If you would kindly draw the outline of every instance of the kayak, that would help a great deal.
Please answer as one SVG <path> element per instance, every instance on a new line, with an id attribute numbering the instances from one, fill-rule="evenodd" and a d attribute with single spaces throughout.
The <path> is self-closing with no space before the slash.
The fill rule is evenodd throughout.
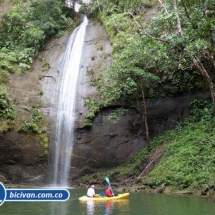
<path id="1" fill-rule="evenodd" d="M 87 197 L 86 195 L 79 198 L 79 200 L 83 201 L 92 200 L 96 200 L 94 201 L 100 200 L 98 201 L 105 200 L 103 201 L 112 200 L 123 199 L 128 198 L 129 194 L 130 193 L 124 193 L 122 194 L 118 194 L 117 196 L 109 197 L 103 196 L 95 197 L 91 198 L 93 197 Z"/>
<path id="2" fill-rule="evenodd" d="M 86 195 L 79 198 L 79 200 L 84 201 L 90 200 L 101 201 L 113 200 L 122 199 L 128 198 L 129 194 L 130 193 L 125 193 L 121 194 L 118 194 L 118 196 L 109 197 L 103 196 L 95 197 L 91 198 L 93 197 L 87 197 Z"/>

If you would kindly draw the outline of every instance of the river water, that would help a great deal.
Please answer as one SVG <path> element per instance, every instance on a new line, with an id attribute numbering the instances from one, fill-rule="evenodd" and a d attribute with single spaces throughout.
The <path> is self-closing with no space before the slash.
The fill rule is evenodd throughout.
<path id="1" fill-rule="evenodd" d="M 211 199 L 198 197 L 194 196 L 174 195 L 155 194 L 139 193 L 131 193 L 128 199 L 124 200 L 119 200 L 104 202 L 95 202 L 91 201 L 85 202 L 79 202 L 78 197 L 86 194 L 86 190 L 82 189 L 70 189 L 70 199 L 65 202 L 5 202 L 0 208 L 0 215 L 69 215 L 215 215 L 215 199 Z M 97 189 L 97 193 L 99 192 Z"/>

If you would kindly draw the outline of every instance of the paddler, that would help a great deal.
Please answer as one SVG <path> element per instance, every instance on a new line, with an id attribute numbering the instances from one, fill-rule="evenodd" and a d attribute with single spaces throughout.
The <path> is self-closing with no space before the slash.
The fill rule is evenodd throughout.
<path id="1" fill-rule="evenodd" d="M 110 197 L 114 196 L 114 193 L 113 193 L 110 185 L 109 184 L 106 188 L 105 192 L 105 196 Z"/>
<path id="2" fill-rule="evenodd" d="M 90 186 L 87 191 L 87 197 L 92 197 L 92 198 L 96 195 L 95 192 L 95 188 L 94 190 L 95 186 L 94 185 L 90 185 Z"/>

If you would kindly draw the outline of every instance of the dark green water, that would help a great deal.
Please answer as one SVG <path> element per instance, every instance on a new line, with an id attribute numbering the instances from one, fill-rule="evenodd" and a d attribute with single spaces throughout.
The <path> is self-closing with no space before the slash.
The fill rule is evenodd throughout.
<path id="1" fill-rule="evenodd" d="M 73 189 L 69 191 L 71 193 L 69 201 L 64 202 L 5 202 L 0 208 L 0 215 L 68 215 L 136 215 L 215 215 L 215 199 L 209 199 L 192 196 L 185 196 L 157 194 L 133 193 L 130 194 L 129 199 L 125 200 L 118 200 L 107 202 L 95 202 L 91 201 L 85 202 L 80 202 L 77 198 L 85 194 L 86 190 L 80 189 Z"/>

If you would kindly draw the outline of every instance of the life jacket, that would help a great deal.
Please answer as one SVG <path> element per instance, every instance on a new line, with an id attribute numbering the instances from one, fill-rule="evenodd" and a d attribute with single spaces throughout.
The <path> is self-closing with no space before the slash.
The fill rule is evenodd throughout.
<path id="1" fill-rule="evenodd" d="M 106 196 L 108 197 L 112 197 L 113 195 L 111 191 L 111 188 L 106 188 L 105 193 Z"/>

